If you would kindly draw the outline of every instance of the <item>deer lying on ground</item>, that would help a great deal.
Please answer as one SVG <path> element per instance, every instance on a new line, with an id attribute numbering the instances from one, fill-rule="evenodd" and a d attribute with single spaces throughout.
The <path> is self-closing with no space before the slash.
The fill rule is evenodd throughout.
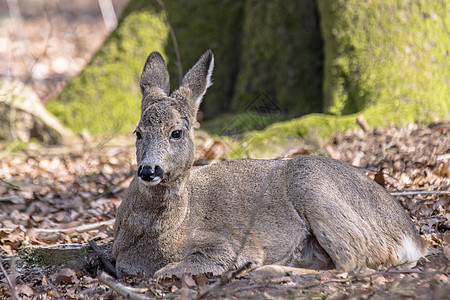
<path id="1" fill-rule="evenodd" d="M 203 96 L 210 85 L 214 62 L 213 54 L 209 49 L 185 76 L 179 89 L 169 95 L 169 73 L 162 57 L 157 51 L 150 54 L 145 64 L 140 83 L 142 95 L 141 118 L 135 132 L 138 170 L 118 210 L 114 231 L 113 253 L 116 259 L 116 268 L 119 276 L 143 273 L 149 276 L 180 276 L 184 273 L 198 274 L 209 273 L 217 275 L 250 262 L 255 265 L 272 264 L 317 269 L 334 268 L 344 271 L 374 268 L 382 264 L 393 265 L 416 261 L 426 253 L 426 246 L 407 213 L 383 188 L 354 167 L 332 159 L 318 156 L 301 156 L 288 160 L 268 160 L 242 159 L 222 162 L 198 168 L 192 168 L 194 157 L 194 126 L 196 114 Z"/>

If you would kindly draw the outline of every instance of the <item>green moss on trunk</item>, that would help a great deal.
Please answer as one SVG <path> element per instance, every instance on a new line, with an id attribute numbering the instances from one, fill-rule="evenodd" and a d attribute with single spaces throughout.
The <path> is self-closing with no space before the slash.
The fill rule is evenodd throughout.
<path id="1" fill-rule="evenodd" d="M 354 113 L 376 104 L 397 106 L 403 103 L 414 106 L 420 105 L 422 108 L 413 119 L 419 121 L 435 117 L 445 117 L 450 108 L 450 2 L 445 0 L 434 0 L 402 1 L 392 0 L 363 2 L 356 0 L 339 0 L 333 1 L 317 0 L 321 18 L 321 26 L 325 44 L 324 85 L 324 107 L 327 112 L 338 115 Z"/>
<path id="2" fill-rule="evenodd" d="M 136 125 L 140 114 L 140 99 L 139 80 L 145 59 L 151 51 L 159 51 L 164 53 L 164 48 L 168 34 L 168 29 L 164 21 L 162 13 L 154 6 L 143 0 L 131 1 L 125 11 L 117 29 L 111 34 L 100 50 L 85 69 L 71 80 L 67 86 L 58 97 L 47 103 L 46 108 L 55 115 L 66 125 L 77 132 L 87 129 L 94 134 L 108 134 L 120 132 L 131 132 Z"/>
<path id="3" fill-rule="evenodd" d="M 362 2 L 355 0 L 309 0 L 291 1 L 285 0 L 263 1 L 250 0 L 200 1 L 175 0 L 164 1 L 177 38 L 185 73 L 209 47 L 215 52 L 216 63 L 213 86 L 209 90 L 202 107 L 208 119 L 234 108 L 239 113 L 247 114 L 246 107 L 262 94 L 275 103 L 289 116 L 299 116 L 307 113 L 324 111 L 336 115 L 349 115 L 375 107 L 383 112 L 402 108 L 405 114 L 394 116 L 404 120 L 427 122 L 437 117 L 444 119 L 449 117 L 450 105 L 450 2 L 443 0 L 396 1 L 392 0 Z M 140 102 L 139 79 L 145 59 L 151 51 L 159 51 L 166 58 L 172 78 L 172 89 L 179 86 L 175 52 L 163 14 L 156 1 L 131 0 L 118 26 L 86 68 L 72 80 L 58 97 L 47 103 L 48 110 L 57 116 L 64 124 L 78 133 L 84 129 L 99 135 L 132 131 L 139 118 Z M 389 119 L 387 115 L 372 116 L 375 125 L 382 118 L 385 123 L 398 120 Z M 322 55 L 322 36 L 325 50 Z M 320 23 L 316 7 L 320 14 Z"/>
<path id="4" fill-rule="evenodd" d="M 293 147 L 297 144 L 301 144 L 305 143 L 318 145 L 320 147 L 329 141 L 336 132 L 344 132 L 352 128 L 358 128 L 357 118 L 358 113 L 343 116 L 339 116 L 327 114 L 311 114 L 291 120 L 270 125 L 265 130 L 247 132 L 236 146 L 232 150 L 230 154 L 232 158 L 250 157 L 257 158 L 274 158 L 279 157 L 288 151 L 289 147 Z M 372 128 L 392 124 L 400 125 L 404 126 L 413 122 L 417 122 L 417 117 L 423 110 L 422 105 L 399 102 L 392 104 L 380 104 L 369 107 L 361 112 L 361 114 Z M 422 119 L 424 123 L 431 123 L 433 120 L 431 115 L 425 114 Z M 448 110 L 446 120 L 450 117 Z"/>

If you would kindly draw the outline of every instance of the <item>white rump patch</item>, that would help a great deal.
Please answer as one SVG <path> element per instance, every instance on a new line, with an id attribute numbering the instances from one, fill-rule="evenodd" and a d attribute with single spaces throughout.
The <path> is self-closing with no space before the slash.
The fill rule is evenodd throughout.
<path id="1" fill-rule="evenodd" d="M 414 243 L 412 239 L 408 236 L 403 235 L 403 238 L 401 244 L 398 249 L 397 254 L 398 264 L 402 264 L 404 263 L 411 262 L 412 263 L 407 265 L 408 267 L 412 267 L 416 265 L 417 261 L 426 253 L 423 253 L 419 246 Z"/>

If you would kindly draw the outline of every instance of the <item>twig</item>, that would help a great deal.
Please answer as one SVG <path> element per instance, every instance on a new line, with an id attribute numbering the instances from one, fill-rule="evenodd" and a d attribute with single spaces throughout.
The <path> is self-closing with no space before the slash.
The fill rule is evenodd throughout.
<path id="1" fill-rule="evenodd" d="M 173 29 L 169 20 L 167 11 L 164 4 L 162 0 L 157 0 L 158 3 L 163 11 L 165 15 L 166 22 L 168 26 L 171 37 L 174 46 L 175 54 L 176 52 L 178 70 L 179 76 L 179 84 L 181 85 L 183 77 L 183 73 L 182 66 L 181 57 L 179 51 L 177 40 Z"/>
<path id="2" fill-rule="evenodd" d="M 389 270 L 383 273 L 386 274 L 422 274 L 431 275 L 442 274 L 448 276 L 450 275 L 450 272 L 440 271 L 436 271 L 428 272 L 416 270 Z M 375 272 L 374 274 L 376 274 Z M 373 275 L 372 273 L 371 275 Z"/>
<path id="3" fill-rule="evenodd" d="M 450 153 L 448 153 L 446 154 L 439 155 L 435 158 L 438 160 L 445 160 L 450 159 Z"/>
<path id="4" fill-rule="evenodd" d="M 365 132 L 370 131 L 370 127 L 363 115 L 359 114 L 358 114 L 357 118 L 357 122 L 360 126 Z"/>
<path id="5" fill-rule="evenodd" d="M 295 289 L 300 290 L 309 289 L 319 285 L 322 285 L 330 283 L 344 283 L 351 282 L 357 280 L 361 280 L 366 278 L 370 278 L 376 275 L 381 275 L 383 276 L 391 274 L 424 274 L 431 275 L 440 274 L 449 275 L 449 272 L 441 272 L 437 271 L 431 272 L 427 272 L 412 270 L 403 270 L 405 271 L 397 270 L 386 270 L 384 271 L 378 271 L 365 275 L 358 275 L 343 279 L 331 279 L 323 281 L 316 281 L 300 286 L 296 286 Z"/>
<path id="6" fill-rule="evenodd" d="M 115 223 L 115 219 L 111 219 L 111 220 L 99 222 L 97 223 L 88 224 L 72 228 L 62 229 L 38 229 L 40 228 L 32 229 L 38 232 L 63 232 L 70 231 L 74 230 L 80 232 L 85 232 L 97 229 L 100 227 L 105 226 L 111 226 Z"/>
<path id="7" fill-rule="evenodd" d="M 440 190 L 449 189 L 450 187 L 450 185 L 442 185 L 444 186 L 436 185 L 432 185 L 428 186 L 420 187 L 409 188 L 403 189 L 397 192 L 406 192 L 413 191 L 411 192 L 418 191 L 425 191 L 436 190 Z"/>
<path id="8" fill-rule="evenodd" d="M 37 232 L 51 233 L 58 232 L 70 232 L 74 230 L 78 232 L 86 232 L 91 231 L 103 226 L 111 226 L 115 223 L 115 219 L 111 219 L 111 220 L 95 223 L 83 225 L 77 227 L 71 228 L 59 228 L 51 229 L 39 228 L 35 228 L 29 229 Z M 20 227 L 19 226 L 14 228 L 8 227 L 0 227 L 0 230 L 13 231 Z M 25 228 L 21 228 L 21 230 L 25 231 L 29 230 Z"/>
<path id="9" fill-rule="evenodd" d="M 139 300 L 152 300 L 156 298 L 154 298 L 139 294 L 132 291 L 120 283 L 118 282 L 112 277 L 105 272 L 101 272 L 99 279 L 100 282 L 109 287 L 120 295 L 128 299 Z"/>
<path id="10" fill-rule="evenodd" d="M 39 267 L 37 267 L 37 269 L 39 272 L 43 277 L 49 285 L 58 295 L 60 297 L 65 300 L 67 299 L 58 291 L 58 290 L 53 284 L 49 278 L 45 275 Z"/>
<path id="11" fill-rule="evenodd" d="M 247 286 L 239 287 L 235 290 L 239 291 L 243 291 L 255 289 L 262 288 L 270 288 L 279 289 L 283 289 L 283 286 L 281 286 L 274 284 L 255 284 Z"/>
<path id="12" fill-rule="evenodd" d="M 97 244 L 94 240 L 90 240 L 89 243 L 89 244 L 93 250 L 97 255 L 103 264 L 105 271 L 116 278 L 117 278 L 117 274 L 115 268 L 106 256 L 104 252 L 100 249 L 99 248 Z"/>
<path id="13" fill-rule="evenodd" d="M 251 262 L 247 262 L 247 263 L 230 273 L 223 275 L 219 281 L 208 287 L 200 291 L 197 296 L 192 299 L 196 300 L 200 299 L 202 298 L 213 291 L 226 284 L 232 279 L 244 271 L 250 268 L 251 266 Z"/>
<path id="14" fill-rule="evenodd" d="M 2 271 L 7 281 L 7 282 L 11 289 L 11 294 L 13 300 L 18 299 L 18 296 L 16 294 L 15 287 L 12 283 L 1 261 L 0 263 L 1 271 Z"/>
<path id="15" fill-rule="evenodd" d="M 39 229 L 41 228 L 32 229 L 38 232 L 63 232 L 70 231 L 74 230 L 80 232 L 85 232 L 97 229 L 102 226 L 110 226 L 114 224 L 115 220 L 116 219 L 111 219 L 111 220 L 99 222 L 97 223 L 88 224 L 72 228 L 62 229 Z"/>
<path id="16" fill-rule="evenodd" d="M 113 4 L 111 0 L 99 0 L 99 4 L 100 8 L 104 21 L 107 31 L 110 32 L 114 30 L 117 26 L 118 23 Z"/>
<path id="17" fill-rule="evenodd" d="M 427 195 L 450 195 L 450 191 L 405 191 L 401 192 L 401 191 L 399 192 L 391 192 L 389 193 L 393 196 L 397 196 L 416 195 L 420 195 L 418 194 Z"/>
<path id="18" fill-rule="evenodd" d="M 339 279 L 343 281 L 341 282 L 350 281 L 356 279 L 361 279 L 368 278 L 372 277 L 376 275 L 380 275 L 385 276 L 391 274 L 411 274 L 432 275 L 441 274 L 449 276 L 450 272 L 440 271 L 434 271 L 430 272 L 417 270 L 409 269 L 402 270 L 392 269 L 398 267 L 396 266 L 395 266 L 387 270 L 378 271 L 368 274 L 357 274 L 354 276 L 347 278 L 343 279 Z M 334 282 L 331 280 L 335 280 L 336 279 L 331 279 L 323 282 L 323 283 Z"/>
<path id="19" fill-rule="evenodd" d="M 0 177 L 0 182 L 2 182 L 10 186 L 15 190 L 20 190 L 20 187 L 5 180 L 1 178 Z"/>

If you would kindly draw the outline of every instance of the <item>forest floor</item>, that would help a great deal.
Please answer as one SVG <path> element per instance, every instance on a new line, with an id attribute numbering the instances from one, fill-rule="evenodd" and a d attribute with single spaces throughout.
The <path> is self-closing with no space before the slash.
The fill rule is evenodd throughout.
<path id="1" fill-rule="evenodd" d="M 331 142 L 319 149 L 307 145 L 288 153 L 326 155 L 364 169 L 367 174 L 388 189 L 410 214 L 422 236 L 428 243 L 430 251 L 428 256 L 420 260 L 415 268 L 382 268 L 361 274 L 340 274 L 332 270 L 304 274 L 298 271 L 255 273 L 244 271 L 231 281 L 219 284 L 219 279 L 205 276 L 162 281 L 134 278 L 120 283 L 152 297 L 169 297 L 192 298 L 208 290 L 207 298 L 250 299 L 273 298 L 366 299 L 449 299 L 450 221 L 449 205 L 450 167 L 450 123 L 427 127 L 412 125 L 405 128 L 388 127 L 366 131 L 356 130 L 335 136 Z M 117 137 L 111 140 L 81 142 L 70 146 L 46 147 L 30 143 L 25 149 L 11 153 L 5 150 L 0 155 L 0 299 L 13 298 L 13 289 L 18 299 L 112 299 L 119 297 L 110 287 L 99 282 L 98 271 L 104 268 L 95 255 L 88 258 L 84 264 L 44 265 L 30 258 L 31 249 L 85 244 L 94 239 L 99 245 L 111 245 L 113 238 L 113 223 L 117 208 L 136 169 L 135 152 L 132 137 Z M 33 87 L 43 102 L 57 95 L 70 77 L 82 70 L 108 34 L 97 2 L 86 0 L 61 0 L 49 1 L 38 0 L 19 2 L 21 16 L 8 6 L 16 1 L 0 2 L 0 76 L 19 80 Z M 219 141 L 202 134 L 198 142 L 197 159 L 203 161 L 213 161 L 226 147 Z M 128 0 L 112 0 L 118 16 Z"/>
<path id="2" fill-rule="evenodd" d="M 113 241 L 113 224 L 116 211 L 136 169 L 132 136 L 62 147 L 47 147 L 31 144 L 25 149 L 12 153 L 0 152 L 0 254 L 4 270 L 0 270 L 0 298 L 11 298 L 11 285 L 20 299 L 47 299 L 54 298 L 77 299 L 116 299 L 117 294 L 98 280 L 98 271 L 104 268 L 95 256 L 83 266 L 40 265 L 37 261 L 26 260 L 29 249 L 67 244 L 84 244 L 93 239 L 100 245 L 109 244 Z M 246 270 L 227 283 L 219 284 L 207 294 L 205 298 L 240 298 L 255 299 L 266 298 L 375 299 L 449 299 L 450 287 L 448 280 L 450 269 L 450 215 L 449 211 L 450 195 L 450 123 L 442 123 L 429 127 L 411 125 L 405 128 L 389 127 L 366 131 L 356 130 L 337 135 L 321 149 L 304 146 L 298 153 L 330 156 L 361 168 L 371 177 L 388 189 L 409 213 L 421 234 L 430 247 L 429 255 L 421 259 L 415 268 L 382 268 L 361 274 L 340 274 L 331 270 L 307 274 L 291 271 L 254 276 Z M 173 279 L 160 282 L 138 278 L 121 281 L 122 284 L 153 297 L 169 296 L 189 298 L 218 282 L 218 278 L 201 276 L 194 278 Z M 197 160 L 214 159 L 214 147 L 220 147 L 220 142 L 201 134 L 202 139 L 198 141 Z M 19 253 L 22 259 L 15 260 Z"/>

